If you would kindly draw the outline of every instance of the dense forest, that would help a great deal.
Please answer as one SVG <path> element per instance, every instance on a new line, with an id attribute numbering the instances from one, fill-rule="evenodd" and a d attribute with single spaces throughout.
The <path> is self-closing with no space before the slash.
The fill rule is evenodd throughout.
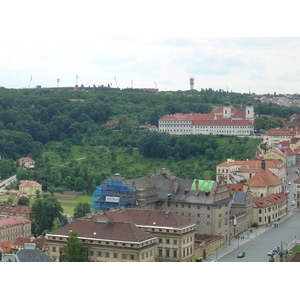
<path id="1" fill-rule="evenodd" d="M 149 131 L 138 126 L 148 124 L 157 125 L 159 118 L 166 114 L 173 114 L 177 112 L 188 113 L 208 113 L 212 111 L 213 107 L 223 105 L 227 95 L 231 104 L 243 110 L 249 98 L 248 94 L 230 93 L 208 89 L 199 91 L 185 91 L 152 93 L 131 91 L 81 91 L 62 89 L 12 89 L 0 88 L 0 172 L 1 178 L 5 178 L 11 174 L 15 174 L 18 166 L 13 163 L 22 156 L 29 156 L 37 161 L 37 169 L 29 174 L 23 171 L 19 175 L 19 179 L 34 178 L 43 181 L 45 187 L 60 187 L 63 183 L 70 188 L 93 190 L 96 184 L 105 177 L 122 168 L 121 151 L 124 162 L 124 156 L 133 157 L 131 163 L 140 159 L 156 159 L 165 160 L 165 164 L 175 168 L 178 175 L 189 177 L 194 177 L 209 170 L 212 175 L 216 164 L 229 157 L 237 159 L 243 159 L 250 158 L 256 146 L 250 147 L 248 139 L 229 137 L 225 143 L 220 143 L 222 136 L 172 136 L 161 133 Z M 282 126 L 276 117 L 287 118 L 294 113 L 300 114 L 299 109 L 285 107 L 253 101 L 256 115 L 269 115 L 259 121 L 258 130 L 268 129 L 271 125 Z M 51 169 L 54 165 L 49 158 L 52 151 L 61 163 L 71 160 L 74 147 L 81 147 L 82 155 L 88 155 L 87 159 L 81 163 L 75 161 L 67 167 L 71 169 L 66 173 L 67 168 Z M 136 166 L 134 170 L 123 168 L 126 177 L 143 176 L 147 173 L 146 168 Z M 190 159 L 198 162 L 197 167 L 188 160 L 189 172 L 182 170 L 182 161 Z M 108 120 L 117 120 L 119 124 L 111 126 L 104 125 Z M 108 147 L 108 152 L 101 149 L 91 149 L 98 146 Z M 106 164 L 96 161 L 102 157 Z M 98 170 L 93 169 L 98 164 Z"/>

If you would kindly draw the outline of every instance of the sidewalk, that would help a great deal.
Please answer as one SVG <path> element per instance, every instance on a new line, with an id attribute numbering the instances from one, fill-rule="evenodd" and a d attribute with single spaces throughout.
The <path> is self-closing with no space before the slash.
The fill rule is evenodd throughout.
<path id="1" fill-rule="evenodd" d="M 257 228 L 252 228 L 245 231 L 240 234 L 240 239 L 233 238 L 228 242 L 224 243 L 223 247 L 207 257 L 207 258 L 203 260 L 203 262 L 207 262 L 216 261 L 224 256 L 240 247 L 260 235 L 273 228 L 275 223 L 274 223 L 270 226 L 261 226 Z M 280 221 L 277 221 L 276 224 L 280 224 L 292 215 L 290 211 L 288 214 L 280 219 Z M 252 230 L 252 232 L 249 231 Z"/>

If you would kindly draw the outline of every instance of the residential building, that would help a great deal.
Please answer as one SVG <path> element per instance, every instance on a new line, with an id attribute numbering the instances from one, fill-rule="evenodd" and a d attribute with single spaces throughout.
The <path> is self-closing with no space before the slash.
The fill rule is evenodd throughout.
<path id="1" fill-rule="evenodd" d="M 263 136 L 263 143 L 267 145 L 268 148 L 271 148 L 275 146 L 282 141 L 286 141 L 289 140 L 294 137 L 300 133 L 300 129 L 292 128 L 271 128 L 273 129 L 269 129 Z"/>
<path id="2" fill-rule="evenodd" d="M 262 197 L 254 197 L 252 201 L 254 202 L 253 211 L 253 222 L 256 222 L 259 226 L 269 224 L 277 221 L 288 213 L 288 196 L 282 192 L 278 193 L 269 195 Z"/>
<path id="3" fill-rule="evenodd" d="M 47 254 L 35 246 L 37 245 L 33 243 L 26 243 L 23 248 L 19 249 L 18 253 L 12 254 L 4 254 L 4 256 L 2 260 L 2 262 L 54 262 L 54 260 L 50 258 Z"/>
<path id="4" fill-rule="evenodd" d="M 68 237 L 71 230 L 78 232 L 78 239 L 87 250 L 87 257 L 89 262 L 155 262 L 155 257 L 156 249 L 158 245 L 156 237 L 152 236 L 131 223 L 125 222 L 116 222 L 108 218 L 105 214 L 100 214 L 96 219 L 89 215 L 85 217 L 77 219 L 63 227 L 47 234 L 48 255 L 56 261 L 59 261 L 62 254 L 62 247 L 67 244 Z"/>
<path id="5" fill-rule="evenodd" d="M 30 207 L 29 206 L 25 206 L 13 204 L 9 204 L 1 203 L 0 206 L 0 215 L 20 216 L 32 221 L 32 216 L 33 214 Z"/>
<path id="6" fill-rule="evenodd" d="M 31 221 L 25 218 L 16 216 L 11 216 L 8 215 L 4 216 L 0 216 L 0 242 L 10 241 L 15 239 L 18 237 L 29 237 L 31 234 Z"/>
<path id="7" fill-rule="evenodd" d="M 292 182 L 294 182 L 294 192 L 293 190 L 294 196 L 294 209 L 299 210 L 300 210 L 300 178 L 298 178 Z"/>
<path id="8" fill-rule="evenodd" d="M 20 166 L 24 168 L 34 168 L 35 164 L 35 161 L 29 157 L 23 157 L 18 160 Z"/>
<path id="9" fill-rule="evenodd" d="M 192 114 L 176 113 L 172 115 L 163 116 L 158 123 L 158 131 L 162 132 L 166 132 L 170 134 L 182 135 L 189 134 L 211 134 L 215 135 L 219 134 L 239 136 L 248 136 L 254 134 L 254 122 L 255 116 L 252 103 L 248 101 L 244 112 L 239 111 L 236 107 L 231 107 L 230 101 L 226 101 L 223 107 L 216 111 L 210 114 Z"/>
<path id="10" fill-rule="evenodd" d="M 22 194 L 26 194 L 30 196 L 36 196 L 37 192 L 40 194 L 42 194 L 42 185 L 35 181 L 23 180 L 19 186 L 19 193 Z"/>
<path id="11" fill-rule="evenodd" d="M 260 157 L 256 159 L 248 159 L 245 161 L 236 161 L 232 159 L 227 159 L 227 161 L 220 164 L 216 166 L 216 175 L 217 181 L 220 177 L 224 176 L 228 183 L 235 183 L 244 182 L 248 180 L 254 176 L 261 168 L 262 158 Z M 286 182 L 286 168 L 285 164 L 282 160 L 276 159 L 265 159 L 265 167 L 277 176 L 282 182 Z"/>

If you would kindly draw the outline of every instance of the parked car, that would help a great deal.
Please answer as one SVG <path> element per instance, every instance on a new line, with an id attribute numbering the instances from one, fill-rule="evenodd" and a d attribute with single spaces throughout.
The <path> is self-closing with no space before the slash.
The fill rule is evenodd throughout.
<path id="1" fill-rule="evenodd" d="M 237 257 L 240 258 L 246 257 L 245 256 L 245 252 L 240 252 Z"/>
<path id="2" fill-rule="evenodd" d="M 268 256 L 273 256 L 276 252 L 276 251 L 274 248 L 273 250 L 269 250 L 268 252 Z"/>
<path id="3" fill-rule="evenodd" d="M 291 205 L 294 206 L 294 201 L 292 201 Z"/>
<path id="4" fill-rule="evenodd" d="M 291 185 L 291 181 L 290 182 L 289 180 L 288 185 Z"/>

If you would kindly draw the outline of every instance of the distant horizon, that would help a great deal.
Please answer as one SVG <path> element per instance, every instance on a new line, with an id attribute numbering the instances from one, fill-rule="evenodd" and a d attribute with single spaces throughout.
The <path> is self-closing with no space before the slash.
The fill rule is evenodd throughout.
<path id="1" fill-rule="evenodd" d="M 74 88 L 74 91 L 76 86 L 77 85 L 59 86 L 44 86 L 38 85 L 34 87 L 9 87 L 1 86 L 0 84 L 0 88 L 19 90 L 26 89 L 32 89 L 30 90 L 39 89 L 65 89 Z M 101 85 L 96 85 L 95 89 L 96 88 L 101 88 L 101 87 L 109 89 L 115 90 L 119 89 L 121 91 L 126 89 L 126 90 L 130 89 L 134 90 L 145 89 L 157 89 L 154 87 L 135 87 L 131 88 L 131 87 L 124 88 L 116 87 L 112 86 L 108 88 L 107 86 Z M 257 93 L 253 91 L 250 91 L 251 96 L 252 95 L 269 95 L 273 96 L 286 95 L 300 95 L 299 93 L 281 93 L 273 92 L 261 93 Z M 186 92 L 193 91 L 189 89 L 183 90 L 177 89 L 179 90 L 159 90 L 158 88 L 158 93 L 163 92 Z M 222 90 L 223 92 L 227 92 L 227 90 L 223 89 L 213 89 L 209 87 L 203 87 L 199 90 L 195 88 L 194 87 L 194 91 L 199 92 L 201 92 L 201 89 L 206 90 L 212 89 L 213 91 L 217 91 Z M 231 90 L 228 90 L 228 93 L 245 94 L 249 94 L 249 91 L 247 92 L 239 92 Z M 93 85 L 90 85 L 86 86 L 82 84 L 83 85 L 78 85 L 79 89 L 82 87 L 85 88 L 93 88 Z"/>

